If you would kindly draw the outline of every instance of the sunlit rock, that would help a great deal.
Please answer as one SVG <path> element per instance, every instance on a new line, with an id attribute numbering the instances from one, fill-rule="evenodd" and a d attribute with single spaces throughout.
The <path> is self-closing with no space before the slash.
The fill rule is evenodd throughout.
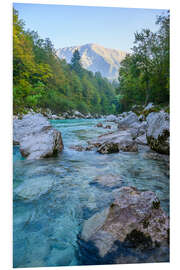
<path id="1" fill-rule="evenodd" d="M 97 151 L 102 154 L 106 154 L 115 153 L 120 151 L 127 152 L 136 152 L 138 151 L 138 147 L 136 142 L 133 140 L 131 135 L 129 131 L 124 130 L 122 131 L 113 132 L 111 133 L 102 135 L 98 137 L 98 139 L 91 142 L 91 145 L 95 145 L 93 146 L 97 147 Z"/>
<path id="2" fill-rule="evenodd" d="M 13 140 L 14 144 L 20 144 L 20 149 L 22 156 L 27 157 L 27 159 L 38 159 L 52 156 L 57 155 L 57 153 L 62 151 L 63 145 L 61 134 L 58 130 L 54 129 L 49 122 L 43 115 L 39 114 L 27 114 L 20 120 L 14 120 L 13 127 Z"/>
<path id="3" fill-rule="evenodd" d="M 169 154 L 169 138 L 170 134 L 169 123 L 169 114 L 168 114 L 164 112 L 160 112 L 156 113 L 157 112 L 153 112 L 149 114 L 147 118 L 147 134 L 146 132 L 147 141 L 150 146 L 152 150 L 154 150 L 159 153 L 164 154 Z"/>
<path id="4" fill-rule="evenodd" d="M 116 195 L 116 198 L 112 204 L 101 212 L 94 215 L 85 222 L 79 239 L 79 244 L 83 257 L 87 259 L 89 255 L 98 263 L 115 263 L 118 261 L 122 264 L 121 257 L 123 254 L 123 247 L 130 248 L 135 250 L 139 250 L 143 252 L 149 249 L 151 250 L 161 246 L 168 247 L 169 235 L 169 222 L 168 218 L 165 214 L 160 205 L 160 201 L 152 191 L 139 191 L 133 187 L 121 187 Z M 128 257 L 128 262 L 132 263 L 131 257 Z"/>

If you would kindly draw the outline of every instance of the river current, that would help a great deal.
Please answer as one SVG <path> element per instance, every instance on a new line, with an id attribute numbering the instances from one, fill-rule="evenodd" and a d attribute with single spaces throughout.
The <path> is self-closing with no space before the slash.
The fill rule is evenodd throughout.
<path id="1" fill-rule="evenodd" d="M 18 146 L 14 146 L 13 157 L 13 267 L 68 266 L 81 265 L 78 253 L 77 235 L 81 232 L 84 221 L 107 206 L 113 201 L 114 195 L 114 191 L 121 186 L 134 186 L 141 190 L 151 190 L 155 192 L 160 199 L 162 208 L 169 214 L 169 180 L 166 165 L 161 161 L 144 158 L 144 150 L 137 153 L 119 153 L 102 155 L 94 151 L 77 152 L 69 147 L 78 144 L 84 145 L 91 140 L 104 133 L 110 131 L 103 128 L 98 128 L 94 126 L 101 120 L 92 119 L 84 120 L 73 120 L 52 120 L 51 122 L 54 127 L 61 131 L 64 145 L 64 150 L 58 157 L 45 159 L 41 160 L 29 161 L 21 157 Z M 120 179 L 115 186 L 106 186 L 96 181 L 98 177 L 108 176 Z M 115 124 L 111 123 L 115 130 Z"/>

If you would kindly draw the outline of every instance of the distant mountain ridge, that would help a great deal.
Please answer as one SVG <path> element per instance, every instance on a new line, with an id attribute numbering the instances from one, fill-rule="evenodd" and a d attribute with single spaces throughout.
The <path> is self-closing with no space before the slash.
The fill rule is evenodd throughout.
<path id="1" fill-rule="evenodd" d="M 125 52 L 120 50 L 104 48 L 103 46 L 96 44 L 84 44 L 86 45 L 78 46 L 67 47 L 60 49 L 58 49 L 56 53 L 59 58 L 64 59 L 69 63 L 71 62 L 72 56 L 75 49 L 78 49 L 81 56 L 81 60 L 82 66 L 86 69 L 91 71 L 94 73 L 99 71 L 103 77 L 105 77 L 112 81 L 113 79 L 117 80 L 118 78 L 120 63 L 125 57 L 128 54 Z"/>

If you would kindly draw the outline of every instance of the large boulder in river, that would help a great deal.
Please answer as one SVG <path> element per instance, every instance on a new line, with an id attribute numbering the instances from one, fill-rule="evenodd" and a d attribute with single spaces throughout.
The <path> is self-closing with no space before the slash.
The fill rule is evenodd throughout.
<path id="1" fill-rule="evenodd" d="M 170 134 L 169 125 L 169 114 L 166 113 L 162 111 L 160 112 L 153 112 L 148 115 L 147 120 L 147 131 L 146 133 L 147 141 L 150 146 L 152 150 L 154 150 L 159 153 L 164 154 L 169 154 L 169 138 Z"/>
<path id="2" fill-rule="evenodd" d="M 62 137 L 60 132 L 52 127 L 48 120 L 43 115 L 39 114 L 30 114 L 25 115 L 21 120 L 14 120 L 13 125 L 13 140 L 14 144 L 20 144 L 20 151 L 22 155 L 28 159 L 38 159 L 53 156 L 62 151 L 63 147 Z"/>
<path id="3" fill-rule="evenodd" d="M 130 263 L 134 262 L 134 256 L 137 260 L 141 251 L 143 257 L 146 250 L 151 250 L 161 247 L 168 247 L 169 225 L 169 220 L 168 218 L 160 206 L 160 201 L 152 191 L 139 191 L 133 187 L 121 187 L 116 194 L 114 202 L 108 207 L 101 212 L 94 215 L 84 223 L 84 225 L 78 241 L 82 257 L 87 264 L 92 260 L 90 264 L 103 264 L 124 263 L 124 254 L 128 254 L 128 249 L 132 257 L 128 257 L 127 262 Z M 140 262 L 142 262 L 143 258 L 140 258 Z"/>
<path id="4" fill-rule="evenodd" d="M 124 131 L 119 131 L 106 134 L 100 136 L 95 140 L 91 142 L 90 141 L 90 145 L 97 147 L 97 151 L 102 154 L 106 154 L 115 153 L 120 151 L 127 152 L 136 152 L 138 151 L 138 147 L 136 142 L 132 139 L 131 133 L 129 131 L 123 130 Z"/>
<path id="5" fill-rule="evenodd" d="M 129 112 L 127 116 L 124 119 L 120 119 L 118 122 L 118 129 L 136 128 L 138 128 L 141 123 L 140 122 L 138 119 L 138 116 L 133 112 Z"/>
<path id="6" fill-rule="evenodd" d="M 117 119 L 118 118 L 114 115 L 109 115 L 106 117 L 106 121 L 111 122 L 115 122 Z"/>
<path id="7" fill-rule="evenodd" d="M 147 124 L 147 122 L 145 121 L 142 122 L 135 125 L 134 126 L 134 127 L 130 129 L 131 137 L 132 135 L 133 139 L 136 139 L 138 137 L 146 134 Z"/>

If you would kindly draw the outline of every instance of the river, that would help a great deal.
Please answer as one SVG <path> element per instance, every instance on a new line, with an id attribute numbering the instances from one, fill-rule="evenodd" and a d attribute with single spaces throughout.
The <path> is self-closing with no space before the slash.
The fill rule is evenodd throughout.
<path id="1" fill-rule="evenodd" d="M 110 131 L 95 126 L 99 121 L 103 122 L 103 120 L 90 119 L 86 120 L 52 120 L 51 122 L 54 127 L 61 131 L 64 145 L 64 150 L 58 157 L 32 161 L 22 158 L 19 151 L 18 146 L 14 146 L 13 157 L 13 238 L 13 263 L 14 267 L 28 267 L 76 265 L 81 264 L 78 254 L 77 236 L 81 230 L 85 220 L 108 205 L 113 201 L 114 191 L 121 186 L 134 186 L 141 190 L 151 190 L 155 192 L 160 199 L 162 208 L 169 214 L 169 179 L 165 164 L 161 161 L 144 158 L 144 150 L 137 153 L 119 153 L 104 155 L 98 153 L 94 151 L 89 151 L 79 152 L 71 149 L 69 146 L 79 144 L 84 145 L 89 140 L 93 139 L 99 135 Z M 108 176 L 117 178 L 117 185 L 105 186 L 96 181 L 98 177 Z M 116 125 L 111 123 L 114 130 Z"/>

